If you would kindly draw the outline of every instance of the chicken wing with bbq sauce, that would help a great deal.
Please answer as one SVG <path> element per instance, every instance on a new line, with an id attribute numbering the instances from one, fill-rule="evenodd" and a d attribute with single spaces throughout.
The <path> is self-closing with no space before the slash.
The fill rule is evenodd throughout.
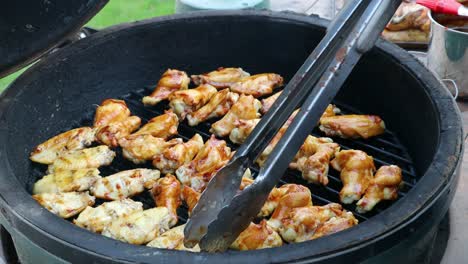
<path id="1" fill-rule="evenodd" d="M 388 166 L 383 166 L 378 169 L 374 177 L 366 191 L 364 197 L 360 199 L 357 203 L 356 210 L 360 213 L 365 213 L 372 210 L 376 204 L 383 200 L 394 200 L 398 198 L 398 192 L 399 188 L 402 183 L 402 174 L 401 170 L 398 166 L 394 165 Z"/>
<path id="2" fill-rule="evenodd" d="M 230 86 L 231 91 L 235 92 L 240 94 L 251 95 L 255 97 L 259 97 L 265 95 L 271 94 L 275 88 L 279 87 L 283 85 L 283 79 L 280 75 L 272 73 L 265 73 L 261 74 L 258 74 L 242 78 L 241 80 L 235 83 Z"/>
<path id="3" fill-rule="evenodd" d="M 344 211 L 341 215 L 333 217 L 329 220 L 327 221 L 317 228 L 314 234 L 311 239 L 314 239 L 328 235 L 347 229 L 358 224 L 358 221 L 351 212 L 347 212 L 343 210 Z"/>
<path id="4" fill-rule="evenodd" d="M 359 150 L 342 150 L 336 154 L 334 159 L 331 162 L 332 167 L 338 171 L 340 171 L 340 177 L 343 183 L 343 187 L 340 193 L 340 199 L 342 203 L 349 204 L 360 199 L 371 183 L 374 177 L 375 167 L 372 157 L 368 155 L 364 152 Z"/>
<path id="5" fill-rule="evenodd" d="M 136 132 L 131 135 L 138 135 L 149 134 L 154 137 L 163 138 L 165 139 L 173 135 L 177 134 L 177 130 L 179 122 L 179 120 L 176 114 L 174 114 L 172 110 L 168 110 L 162 115 L 157 116 L 148 121 L 149 122 L 142 127 Z"/>
<path id="6" fill-rule="evenodd" d="M 231 249 L 242 250 L 251 250 L 269 248 L 281 246 L 284 244 L 279 234 L 268 225 L 266 220 L 262 220 L 259 224 L 251 223 L 248 228 L 243 231 L 237 238 L 230 247 Z"/>
<path id="7" fill-rule="evenodd" d="M 155 202 L 156 206 L 165 206 L 169 211 L 172 217 L 171 226 L 173 226 L 178 222 L 177 213 L 177 208 L 182 204 L 181 197 L 181 185 L 175 176 L 168 174 L 166 176 L 158 179 L 152 188 L 151 193 Z"/>
<path id="8" fill-rule="evenodd" d="M 140 134 L 138 135 L 134 134 L 119 140 L 119 143 L 122 148 L 122 153 L 125 158 L 131 161 L 136 164 L 140 164 L 153 159 L 160 154 L 165 150 L 178 144 L 182 144 L 183 143 L 182 139 L 178 138 L 172 139 L 167 141 L 163 138 L 155 137 L 149 134 Z"/>
<path id="9" fill-rule="evenodd" d="M 168 99 L 169 95 L 176 91 L 189 89 L 188 88 L 190 81 L 190 79 L 185 72 L 173 69 L 168 69 L 162 76 L 153 92 L 148 96 L 143 97 L 142 101 L 145 105 L 149 105 L 153 106 L 157 104 L 161 101 Z"/>
<path id="10" fill-rule="evenodd" d="M 199 248 L 198 244 L 191 248 L 186 248 L 184 245 L 184 232 L 185 224 L 170 229 L 159 236 L 146 245 L 150 247 L 159 248 L 177 250 L 181 250 L 195 252 L 200 252 L 200 248 Z"/>
<path id="11" fill-rule="evenodd" d="M 199 109 L 209 102 L 212 96 L 216 94 L 217 92 L 216 88 L 208 84 L 202 84 L 196 88 L 178 91 L 173 92 L 169 97 L 170 102 L 169 104 L 171 108 L 178 117 L 182 120 L 184 120 L 187 114 L 191 113 Z"/>
<path id="12" fill-rule="evenodd" d="M 241 68 L 225 68 L 221 67 L 216 70 L 211 72 L 198 75 L 191 75 L 192 80 L 196 85 L 207 84 L 211 85 L 219 89 L 228 88 L 245 77 L 251 76 Z"/>
<path id="13" fill-rule="evenodd" d="M 59 169 L 66 170 L 76 170 L 90 168 L 97 168 L 101 166 L 106 166 L 110 164 L 113 160 L 116 154 L 107 146 L 103 145 L 95 147 L 79 150 L 68 151 L 64 153 L 53 162 L 48 168 L 48 173 L 54 173 L 54 171 Z"/>
<path id="14" fill-rule="evenodd" d="M 365 139 L 383 134 L 385 131 L 385 124 L 383 120 L 379 117 L 374 115 L 341 115 L 337 116 L 334 116 L 322 118 L 320 120 L 320 124 L 319 129 L 324 132 L 328 136 L 337 136 L 343 138 L 363 138 Z"/>
<path id="15" fill-rule="evenodd" d="M 93 127 L 97 128 L 102 127 L 116 122 L 120 122 L 126 119 L 131 116 L 130 110 L 126 105 L 125 101 L 117 99 L 105 99 L 101 104 L 96 110 L 95 115 Z"/>
<path id="16" fill-rule="evenodd" d="M 88 206 L 94 205 L 95 201 L 95 197 L 91 196 L 88 192 L 64 192 L 62 193 L 46 193 L 36 194 L 32 196 L 40 205 L 46 208 L 46 209 L 62 218 L 68 218 L 78 214 L 82 211 Z"/>
<path id="17" fill-rule="evenodd" d="M 91 127 L 82 127 L 67 131 L 51 138 L 35 147 L 31 153 L 30 158 L 32 161 L 44 164 L 52 164 L 59 156 L 65 152 L 75 150 L 79 150 L 91 145 L 95 138 L 95 133 Z"/>
<path id="18" fill-rule="evenodd" d="M 261 103 L 256 99 L 252 96 L 248 95 L 241 95 L 239 99 L 232 107 L 223 118 L 212 125 L 210 132 L 211 132 L 220 137 L 224 137 L 229 135 L 235 126 L 235 122 L 240 119 L 244 119 L 247 120 L 259 118 L 261 116 L 258 112 L 261 107 Z"/>
<path id="19" fill-rule="evenodd" d="M 178 144 L 172 147 L 166 149 L 160 154 L 155 156 L 153 160 L 153 166 L 159 169 L 163 173 L 174 173 L 178 168 L 191 162 L 194 157 L 200 150 L 203 147 L 204 143 L 202 138 L 199 134 L 195 134 L 190 140 L 184 143 Z"/>
<path id="20" fill-rule="evenodd" d="M 185 201 L 185 202 L 187 206 L 189 215 L 190 215 L 193 209 L 200 199 L 201 193 L 196 191 L 192 188 L 188 186 L 183 186 L 182 191 L 182 200 Z"/>
<path id="21" fill-rule="evenodd" d="M 257 118 L 255 119 L 248 120 L 240 119 L 235 121 L 234 123 L 234 127 L 231 132 L 229 136 L 229 139 L 234 143 L 238 144 L 242 144 L 250 134 L 261 119 Z"/>
<path id="22" fill-rule="evenodd" d="M 34 184 L 33 190 L 33 194 L 46 193 L 71 192 L 75 191 L 80 192 L 88 190 L 97 180 L 101 178 L 100 173 L 98 169 L 93 168 L 91 169 L 65 170 L 58 169 L 54 171 L 54 173 L 45 176 Z"/>
<path id="23" fill-rule="evenodd" d="M 90 189 L 93 195 L 99 198 L 107 200 L 118 200 L 130 197 L 138 194 L 142 192 L 146 189 L 152 188 L 160 176 L 160 172 L 158 170 L 142 169 L 134 169 L 119 172 L 109 176 L 99 179 Z"/>
<path id="24" fill-rule="evenodd" d="M 191 126 L 195 126 L 202 122 L 207 120 L 213 118 L 224 116 L 239 99 L 239 95 L 236 93 L 230 92 L 229 89 L 225 89 L 218 92 L 213 96 L 211 98 L 209 102 L 205 105 L 196 111 L 187 115 L 188 124 Z"/>

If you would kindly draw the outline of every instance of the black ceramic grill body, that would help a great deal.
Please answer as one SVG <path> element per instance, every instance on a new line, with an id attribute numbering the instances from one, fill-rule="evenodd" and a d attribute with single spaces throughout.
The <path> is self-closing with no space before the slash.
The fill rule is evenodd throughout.
<path id="1" fill-rule="evenodd" d="M 193 13 L 159 18 L 112 27 L 77 42 L 41 60 L 10 85 L 0 99 L 0 220 L 12 236 L 18 251 L 26 262 L 43 258 L 53 262 L 67 261 L 77 263 L 136 262 L 140 263 L 175 262 L 243 263 L 248 262 L 316 262 L 333 263 L 370 261 L 407 261 L 406 257 L 415 254 L 410 248 L 422 242 L 427 230 L 434 229 L 447 211 L 453 196 L 459 173 L 459 165 L 462 159 L 462 128 L 459 110 L 446 88 L 420 63 L 405 51 L 385 41 L 378 41 L 377 46 L 362 58 L 336 99 L 365 113 L 379 114 L 397 135 L 413 160 L 417 173 L 417 182 L 407 194 L 388 208 L 353 228 L 316 240 L 270 249 L 240 252 L 234 251 L 212 254 L 164 250 L 127 244 L 89 232 L 57 217 L 38 205 L 29 194 L 36 177 L 32 172 L 34 165 L 27 158 L 32 147 L 82 120 L 84 113 L 92 112 L 103 99 L 123 96 L 155 82 L 168 67 L 185 70 L 189 73 L 199 73 L 222 66 L 240 66 L 252 73 L 277 72 L 289 80 L 324 34 L 327 22 L 318 18 L 286 13 L 274 13 L 266 11 L 219 11 Z M 395 254 L 396 249 L 402 250 L 407 254 Z"/>

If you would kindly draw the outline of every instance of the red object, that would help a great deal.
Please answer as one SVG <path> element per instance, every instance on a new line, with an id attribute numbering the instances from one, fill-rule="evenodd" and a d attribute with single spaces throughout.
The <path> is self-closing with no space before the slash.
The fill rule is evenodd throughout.
<path id="1" fill-rule="evenodd" d="M 459 10 L 461 6 L 462 8 L 462 4 L 454 0 L 416 0 L 416 3 L 424 6 L 430 9 L 435 12 L 440 13 L 454 15 L 459 15 Z"/>

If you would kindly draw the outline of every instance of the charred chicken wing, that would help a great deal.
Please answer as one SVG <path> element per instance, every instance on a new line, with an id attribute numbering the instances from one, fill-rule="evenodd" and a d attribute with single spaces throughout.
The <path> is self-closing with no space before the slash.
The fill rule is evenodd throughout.
<path id="1" fill-rule="evenodd" d="M 32 161 L 44 164 L 51 164 L 63 153 L 69 151 L 82 149 L 90 145 L 95 140 L 95 135 L 93 129 L 89 127 L 82 127 L 67 131 L 56 136 L 35 147 L 30 156 L 30 158 Z"/>
<path id="2" fill-rule="evenodd" d="M 221 67 L 216 70 L 211 72 L 199 75 L 191 75 L 192 80 L 196 85 L 205 84 L 210 84 L 218 89 L 227 88 L 246 77 L 250 76 L 250 74 L 246 72 L 241 68 L 223 68 Z"/>
<path id="3" fill-rule="evenodd" d="M 237 238 L 230 247 L 230 248 L 238 250 L 251 250 L 276 247 L 281 246 L 283 243 L 281 238 L 278 233 L 269 226 L 267 224 L 267 220 L 262 220 L 259 224 L 251 223 L 248 228 L 243 231 Z"/>
<path id="4" fill-rule="evenodd" d="M 101 166 L 106 166 L 110 164 L 116 155 L 108 146 L 103 145 L 95 147 L 79 150 L 69 151 L 64 153 L 53 162 L 48 168 L 48 173 L 54 173 L 54 171 L 59 169 L 66 170 L 76 170 L 90 168 L 97 168 Z"/>
<path id="5" fill-rule="evenodd" d="M 214 118 L 224 116 L 239 99 L 239 95 L 236 93 L 230 92 L 229 89 L 225 89 L 218 92 L 213 96 L 211 98 L 209 102 L 205 105 L 196 111 L 187 115 L 187 119 L 190 126 L 195 126 L 202 122 L 211 118 Z"/>
<path id="6" fill-rule="evenodd" d="M 365 152 L 358 150 L 342 150 L 336 154 L 334 159 L 330 162 L 333 168 L 341 172 L 340 176 L 344 186 L 340 192 L 340 199 L 342 203 L 349 204 L 360 199 L 370 184 L 373 178 L 373 174 L 375 171 L 375 166 L 372 157 L 367 155 Z"/>
<path id="7" fill-rule="evenodd" d="M 176 169 L 191 162 L 194 157 L 200 150 L 203 147 L 204 143 L 202 138 L 199 134 L 195 134 L 190 140 L 184 143 L 178 144 L 172 147 L 166 149 L 160 154 L 155 156 L 153 161 L 153 165 L 157 168 L 163 173 L 174 173 Z"/>
<path id="8" fill-rule="evenodd" d="M 136 164 L 140 164 L 153 159 L 160 154 L 165 150 L 178 144 L 182 144 L 183 142 L 181 138 L 177 138 L 167 141 L 163 138 L 155 137 L 149 134 L 134 134 L 119 140 L 119 143 L 122 148 L 122 153 L 125 158 L 131 161 Z"/>
<path id="9" fill-rule="evenodd" d="M 170 94 L 176 91 L 188 89 L 188 86 L 190 82 L 190 79 L 185 72 L 173 69 L 168 69 L 162 76 L 157 85 L 154 91 L 148 96 L 143 97 L 143 101 L 144 105 L 155 105 L 161 101 L 168 99 Z"/>
<path id="10" fill-rule="evenodd" d="M 385 125 L 383 120 L 379 117 L 374 115 L 342 115 L 338 116 L 334 116 L 322 118 L 320 120 L 320 130 L 324 132 L 328 136 L 336 136 L 344 138 L 363 138 L 365 139 L 379 135 L 384 133 L 385 129 Z"/>
<path id="11" fill-rule="evenodd" d="M 171 108 L 178 116 L 181 120 L 185 119 L 186 115 L 195 111 L 199 109 L 209 102 L 212 96 L 217 93 L 216 88 L 208 84 L 202 84 L 196 88 L 178 91 L 173 92 L 169 97 L 170 102 L 169 104 Z"/>
<path id="12" fill-rule="evenodd" d="M 92 206 L 96 199 L 87 192 L 65 192 L 63 193 L 44 193 L 36 194 L 32 196 L 37 202 L 51 212 L 63 218 L 68 218 L 73 216 L 79 213 L 84 210 L 88 206 Z"/>
<path id="13" fill-rule="evenodd" d="M 160 176 L 160 172 L 158 170 L 142 169 L 134 169 L 132 170 L 122 171 L 112 175 L 99 179 L 91 188 L 91 193 L 99 198 L 109 200 L 117 200 L 133 196 L 142 192 L 147 188 L 147 189 L 151 188 Z"/>
<path id="14" fill-rule="evenodd" d="M 131 135 L 138 135 L 149 134 L 154 137 L 165 138 L 165 139 L 173 135 L 177 134 L 177 130 L 179 122 L 178 116 L 170 110 L 164 114 L 153 118 L 136 132 Z"/>
<path id="15" fill-rule="evenodd" d="M 77 191 L 80 192 L 88 190 L 97 180 L 101 178 L 99 175 L 99 169 L 87 169 L 69 170 L 65 170 L 57 169 L 54 173 L 45 176 L 34 184 L 33 190 L 33 194 L 46 193 L 71 192 Z"/>
<path id="16" fill-rule="evenodd" d="M 383 166 L 378 169 L 373 180 L 371 182 L 365 193 L 364 197 L 359 200 L 357 204 L 356 210 L 360 213 L 364 213 L 369 211 L 373 209 L 376 204 L 383 200 L 393 200 L 397 199 L 399 186 L 402 184 L 402 173 L 400 167 L 393 165 L 388 166 Z"/>
<path id="17" fill-rule="evenodd" d="M 182 250 L 194 252 L 200 252 L 200 248 L 199 248 L 198 244 L 191 248 L 186 248 L 184 245 L 184 232 L 185 224 L 170 229 L 159 236 L 146 245 L 152 247 L 158 248 L 178 250 Z"/>
<path id="18" fill-rule="evenodd" d="M 230 86 L 231 90 L 232 91 L 240 94 L 251 95 L 255 97 L 259 97 L 265 95 L 271 94 L 275 88 L 279 87 L 283 85 L 283 79 L 280 75 L 271 73 L 262 73 L 264 74 L 259 74 L 242 78 L 240 81 L 235 83 Z"/>
<path id="19" fill-rule="evenodd" d="M 209 131 L 220 137 L 228 136 L 232 130 L 235 126 L 235 122 L 241 119 L 249 120 L 254 119 L 260 117 L 260 114 L 258 112 L 261 107 L 261 103 L 251 95 L 241 95 L 239 99 L 222 119 L 213 124 L 211 130 Z"/>
<path id="20" fill-rule="evenodd" d="M 170 214 L 172 218 L 171 225 L 172 226 L 176 224 L 178 220 L 177 215 L 177 209 L 182 203 L 180 196 L 181 196 L 181 185 L 174 175 L 167 174 L 166 176 L 157 180 L 152 189 L 151 192 L 156 205 L 157 206 L 164 206 L 168 209 Z"/>
<path id="21" fill-rule="evenodd" d="M 100 233 L 105 227 L 109 225 L 114 221 L 121 217 L 124 217 L 134 213 L 143 211 L 143 204 L 140 202 L 136 202 L 130 199 L 124 199 L 116 201 L 106 202 L 95 208 L 89 206 L 83 211 L 79 214 L 78 218 L 73 221 L 76 225 L 89 230 L 93 232 Z"/>

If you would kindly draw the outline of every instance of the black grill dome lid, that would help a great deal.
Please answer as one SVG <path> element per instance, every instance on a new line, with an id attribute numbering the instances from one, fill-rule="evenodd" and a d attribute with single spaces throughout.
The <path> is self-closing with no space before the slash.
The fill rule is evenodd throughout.
<path id="1" fill-rule="evenodd" d="M 13 1 L 3 1 L 0 11 L 0 78 L 36 60 L 42 55 L 62 42 L 68 37 L 75 33 L 99 11 L 100 11 L 109 0 L 27 0 L 15 0 Z"/>

